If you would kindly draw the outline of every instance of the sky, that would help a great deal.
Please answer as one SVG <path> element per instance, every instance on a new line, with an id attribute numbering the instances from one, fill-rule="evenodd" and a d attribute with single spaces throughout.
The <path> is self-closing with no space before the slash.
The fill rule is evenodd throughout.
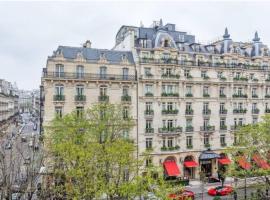
<path id="1" fill-rule="evenodd" d="M 119 1 L 63 2 L 16 2 L 0 2 L 0 77 L 12 82 L 16 82 L 19 89 L 32 89 L 39 88 L 41 81 L 41 76 L 42 68 L 46 67 L 46 60 L 59 45 L 72 46 L 81 46 L 88 38 L 92 43 L 92 48 L 100 48 L 111 49 L 114 45 L 116 33 L 122 25 L 127 25 L 140 26 L 140 21 L 146 27 L 151 25 L 153 21 L 162 18 L 164 24 L 169 23 L 175 23 L 178 31 L 185 31 L 196 36 L 196 40 L 202 43 L 207 43 L 222 37 L 225 27 L 228 27 L 231 38 L 235 41 L 251 41 L 254 36 L 256 29 L 262 42 L 270 46 L 270 35 L 269 16 L 270 2 L 262 1 L 258 2 L 252 1 L 223 1 L 182 1 L 178 2 L 174 1 Z"/>

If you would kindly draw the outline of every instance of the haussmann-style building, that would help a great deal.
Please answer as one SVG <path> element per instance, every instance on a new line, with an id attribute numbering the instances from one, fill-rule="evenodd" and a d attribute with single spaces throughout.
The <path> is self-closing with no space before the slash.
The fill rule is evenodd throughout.
<path id="1" fill-rule="evenodd" d="M 130 115 L 137 121 L 136 127 L 126 135 L 138 143 L 140 154 L 147 149 L 151 149 L 152 158 L 147 160 L 145 164 L 162 165 L 166 176 L 187 177 L 191 179 L 198 179 L 200 170 L 208 176 L 215 174 L 220 167 L 230 163 L 230 159 L 226 156 L 224 149 L 234 143 L 234 132 L 237 127 L 245 124 L 259 122 L 265 113 L 270 113 L 270 60 L 268 47 L 261 42 L 257 32 L 253 37 L 252 42 L 234 42 L 226 28 L 222 39 L 210 44 L 200 44 L 195 41 L 195 36 L 176 30 L 175 24 L 163 24 L 161 20 L 153 23 L 151 27 L 122 26 L 116 34 L 115 45 L 111 50 L 92 48 L 89 40 L 81 47 L 59 46 L 47 60 L 47 67 L 43 68 L 41 102 L 43 113 L 42 121 L 46 124 L 53 119 L 56 113 L 60 116 L 75 110 L 79 113 L 94 103 L 107 101 L 113 103 L 120 103 L 124 105 L 125 112 L 123 117 Z"/>

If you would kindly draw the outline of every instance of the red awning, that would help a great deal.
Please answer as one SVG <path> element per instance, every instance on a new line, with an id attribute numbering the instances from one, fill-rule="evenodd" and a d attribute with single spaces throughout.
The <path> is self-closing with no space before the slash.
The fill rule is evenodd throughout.
<path id="1" fill-rule="evenodd" d="M 227 165 L 231 163 L 231 160 L 229 158 L 225 157 L 226 158 L 222 158 L 218 159 L 218 162 L 223 165 Z"/>
<path id="2" fill-rule="evenodd" d="M 197 167 L 198 165 L 198 163 L 194 161 L 185 161 L 184 164 L 184 166 L 188 168 Z"/>
<path id="3" fill-rule="evenodd" d="M 252 158 L 254 162 L 255 162 L 257 166 L 263 169 L 270 169 L 270 165 L 258 154 L 254 154 Z"/>
<path id="4" fill-rule="evenodd" d="M 241 167 L 244 169 L 248 170 L 251 169 L 251 165 L 246 159 L 244 156 L 241 156 L 240 158 L 239 156 L 238 163 L 240 166 Z"/>
<path id="5" fill-rule="evenodd" d="M 165 169 L 168 176 L 178 176 L 180 175 L 180 171 L 175 161 L 165 161 L 163 164 Z"/>

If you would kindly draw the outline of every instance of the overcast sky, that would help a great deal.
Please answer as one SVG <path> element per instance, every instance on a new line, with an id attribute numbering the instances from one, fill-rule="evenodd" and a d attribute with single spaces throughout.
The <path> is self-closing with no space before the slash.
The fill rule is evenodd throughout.
<path id="1" fill-rule="evenodd" d="M 139 26 L 141 20 L 145 26 L 149 26 L 153 20 L 163 19 L 163 23 L 175 23 L 178 30 L 185 31 L 195 35 L 197 41 L 204 42 L 214 40 L 223 35 L 225 26 L 227 26 L 232 39 L 236 41 L 249 41 L 253 38 L 255 30 L 258 30 L 259 36 L 264 44 L 270 45 L 270 32 L 269 17 L 270 3 L 266 2 L 206 2 L 174 2 L 176 1 L 156 2 L 146 2 L 148 3 L 138 2 L 0 2 L 0 77 L 12 82 L 16 82 L 20 89 L 32 89 L 39 88 L 42 68 L 46 66 L 46 59 L 59 45 L 80 46 L 85 40 L 90 39 L 92 42 L 92 47 L 109 49 L 113 47 L 116 34 L 121 25 L 130 25 Z"/>

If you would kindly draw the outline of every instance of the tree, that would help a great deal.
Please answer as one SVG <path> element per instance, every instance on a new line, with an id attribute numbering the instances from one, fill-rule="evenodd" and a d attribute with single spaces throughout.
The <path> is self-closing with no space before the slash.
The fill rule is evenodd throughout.
<path id="1" fill-rule="evenodd" d="M 73 112 L 62 117 L 56 117 L 49 126 L 45 128 L 46 135 L 45 136 L 46 145 L 49 151 L 51 159 L 53 183 L 50 188 L 51 196 L 58 199 L 100 199 L 104 198 L 110 200 L 119 198 L 130 199 L 143 195 L 150 191 L 152 191 L 160 197 L 166 190 L 162 188 L 175 188 L 175 186 L 166 185 L 163 178 L 154 179 L 148 171 L 146 176 L 140 176 L 140 172 L 145 169 L 142 168 L 145 156 L 138 158 L 136 156 L 136 146 L 132 138 L 127 136 L 131 129 L 134 128 L 135 123 L 133 119 L 128 116 L 121 105 L 103 103 L 97 104 L 82 113 Z M 163 194 L 165 200 L 167 194 Z"/>
<path id="2" fill-rule="evenodd" d="M 266 189 L 268 192 L 270 185 L 267 176 L 270 175 L 269 163 L 270 147 L 270 115 L 263 116 L 263 121 L 255 124 L 251 124 L 240 127 L 235 133 L 235 143 L 232 147 L 228 148 L 228 151 L 231 155 L 234 161 L 234 164 L 230 165 L 230 175 L 240 178 L 244 178 L 249 177 L 257 177 L 259 182 L 263 182 L 265 184 L 259 184 L 260 187 Z M 247 161 L 247 162 L 251 163 L 250 169 L 246 169 L 240 168 L 238 164 L 239 160 L 244 157 Z M 265 165 L 264 163 L 264 167 L 258 165 L 254 160 L 256 156 L 261 160 L 267 161 Z"/>

